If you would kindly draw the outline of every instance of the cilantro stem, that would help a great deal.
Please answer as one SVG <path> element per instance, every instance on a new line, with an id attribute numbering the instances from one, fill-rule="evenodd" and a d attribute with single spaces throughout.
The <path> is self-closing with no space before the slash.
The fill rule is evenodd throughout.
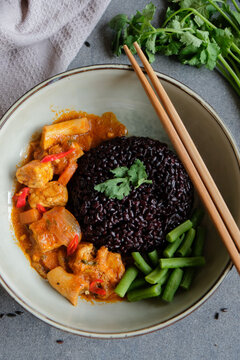
<path id="1" fill-rule="evenodd" d="M 150 26 L 152 30 L 156 30 L 154 26 L 150 23 L 149 22 L 149 26 Z"/>
<path id="2" fill-rule="evenodd" d="M 226 59 L 229 61 L 238 77 L 240 80 L 240 69 L 238 69 L 238 68 L 234 61 L 229 57 Z"/>
<path id="3" fill-rule="evenodd" d="M 240 12 L 240 9 L 235 0 L 232 0 L 232 2 L 238 12 Z"/>
<path id="4" fill-rule="evenodd" d="M 234 42 L 231 46 L 235 52 L 237 52 L 240 56 L 240 49 L 238 47 Z"/>
<path id="5" fill-rule="evenodd" d="M 239 64 L 240 62 L 240 58 L 239 58 L 233 53 L 232 52 L 229 48 L 228 52 L 230 56 L 231 55 Z"/>
<path id="6" fill-rule="evenodd" d="M 194 14 L 191 12 L 187 14 L 181 21 L 181 25 L 183 25 L 185 23 L 186 19 L 192 15 Z"/>
<path id="7" fill-rule="evenodd" d="M 226 70 L 222 67 L 222 64 L 218 63 L 217 63 L 216 67 L 223 77 L 225 77 L 225 78 L 234 89 L 240 97 L 240 90 L 235 83 L 228 74 Z"/>
<path id="8" fill-rule="evenodd" d="M 219 13 L 221 13 L 223 17 L 227 20 L 236 31 L 239 35 L 240 33 L 240 32 L 238 28 L 234 23 L 226 14 L 216 3 L 211 0 L 208 0 L 209 3 L 219 11 Z"/>
<path id="9" fill-rule="evenodd" d="M 223 57 L 222 55 L 219 55 L 218 58 L 222 63 L 224 66 L 228 71 L 233 78 L 237 84 L 240 89 L 240 80 L 237 76 L 233 69 L 231 67 Z"/>
<path id="10" fill-rule="evenodd" d="M 185 27 L 187 28 L 183 28 L 180 30 L 169 28 L 161 28 L 157 29 L 157 33 L 159 29 L 159 33 L 163 31 L 166 32 L 174 33 L 178 33 L 180 34 L 185 31 L 192 31 L 192 28 L 188 27 L 189 28 Z"/>
<path id="11" fill-rule="evenodd" d="M 141 40 L 147 39 L 150 36 L 154 34 L 168 33 L 181 34 L 185 32 L 186 31 L 192 31 L 192 28 L 184 28 L 180 30 L 169 28 L 159 28 L 155 29 L 154 27 L 154 31 L 145 32 L 143 36 L 142 35 Z"/>
<path id="12" fill-rule="evenodd" d="M 165 27 L 170 20 L 174 17 L 181 12 L 186 11 L 191 11 L 195 9 L 187 8 L 182 8 L 184 9 L 180 9 L 176 11 L 167 18 L 164 22 L 162 26 Z"/>
<path id="13" fill-rule="evenodd" d="M 216 29 L 216 26 L 211 23 L 211 22 L 207 20 L 205 16 L 204 16 L 199 12 L 196 9 L 192 8 L 183 8 L 178 10 L 167 18 L 163 24 L 163 27 L 165 27 L 168 22 L 179 13 L 184 11 L 188 11 L 192 13 L 190 14 L 194 14 L 198 16 L 208 25 L 213 29 Z"/>

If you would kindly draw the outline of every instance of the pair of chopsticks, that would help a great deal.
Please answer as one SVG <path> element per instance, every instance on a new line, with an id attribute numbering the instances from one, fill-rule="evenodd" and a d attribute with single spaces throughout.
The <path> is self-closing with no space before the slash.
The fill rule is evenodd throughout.
<path id="1" fill-rule="evenodd" d="M 155 89 L 155 93 L 140 67 L 128 47 L 124 44 L 124 49 L 134 69 L 160 120 L 187 172 L 214 224 L 239 274 L 240 274 L 240 231 L 206 166 L 175 108 L 151 66 L 136 41 L 134 46 Z M 161 103 L 157 96 L 159 96 Z"/>

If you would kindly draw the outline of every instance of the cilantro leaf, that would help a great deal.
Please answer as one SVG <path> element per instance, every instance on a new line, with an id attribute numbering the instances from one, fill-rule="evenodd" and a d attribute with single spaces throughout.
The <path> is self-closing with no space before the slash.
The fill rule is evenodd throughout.
<path id="1" fill-rule="evenodd" d="M 153 54 L 155 54 L 156 48 L 156 39 L 157 35 L 155 34 L 152 35 L 147 39 L 146 44 L 146 49 L 152 53 Z"/>
<path id="2" fill-rule="evenodd" d="M 180 49 L 182 46 L 182 44 L 178 41 L 174 41 L 174 40 L 170 42 L 164 49 L 164 54 L 168 56 L 172 55 L 176 55 L 179 54 Z"/>
<path id="3" fill-rule="evenodd" d="M 142 14 L 145 18 L 147 21 L 151 21 L 153 18 L 156 10 L 156 6 L 152 3 L 148 3 L 150 4 L 147 4 L 145 8 L 142 12 Z"/>
<path id="4" fill-rule="evenodd" d="M 147 173 L 146 173 L 144 164 L 138 159 L 136 159 L 133 164 L 128 171 L 129 180 L 136 189 L 138 187 L 145 182 L 152 183 L 152 180 L 147 180 Z"/>
<path id="5" fill-rule="evenodd" d="M 150 51 L 146 49 L 147 50 L 145 50 L 148 57 L 148 59 L 150 63 L 154 62 L 155 58 L 155 55 Z"/>
<path id="6" fill-rule="evenodd" d="M 110 170 L 112 174 L 113 173 L 116 178 L 120 178 L 125 177 L 128 171 L 128 168 L 126 167 L 118 167 L 116 168 L 112 170 Z"/>
<path id="7" fill-rule="evenodd" d="M 202 44 L 202 40 L 198 38 L 194 35 L 189 32 L 184 32 L 186 33 L 182 34 L 180 38 L 181 42 L 187 45 L 192 45 L 196 47 L 198 47 Z"/>
<path id="8" fill-rule="evenodd" d="M 127 15 L 123 14 L 117 14 L 109 23 L 109 25 L 112 30 L 117 31 L 122 30 L 128 22 L 128 18 Z"/>
<path id="9" fill-rule="evenodd" d="M 213 70 L 215 68 L 217 61 L 218 55 L 220 54 L 220 50 L 219 46 L 215 43 L 209 43 L 207 46 L 206 50 L 207 54 L 207 58 L 206 67 L 211 70 Z"/>
<path id="10" fill-rule="evenodd" d="M 120 14 L 116 16 L 109 22 L 109 27 L 116 32 L 112 43 L 112 47 L 113 53 L 117 55 L 118 57 L 121 53 L 122 49 L 122 45 L 120 45 L 120 41 L 122 34 L 123 31 L 128 23 L 128 19 L 127 15 L 123 14 Z"/>
<path id="11" fill-rule="evenodd" d="M 106 196 L 110 198 L 116 198 L 120 200 L 124 198 L 124 196 L 125 196 L 129 195 L 130 191 L 130 187 L 127 178 L 113 178 L 115 179 L 110 179 L 102 183 L 95 186 L 94 189 L 102 193 L 105 193 Z"/>
<path id="12" fill-rule="evenodd" d="M 152 180 L 147 180 L 147 175 L 144 164 L 138 159 L 136 159 L 130 168 L 124 167 L 118 167 L 110 171 L 114 174 L 115 178 L 107 180 L 104 182 L 94 186 L 94 190 L 104 193 L 107 197 L 115 199 L 122 200 L 126 196 L 128 196 L 131 190 L 131 184 L 136 188 L 140 186 L 145 183 L 152 184 Z"/>
<path id="13" fill-rule="evenodd" d="M 214 29 L 213 33 L 215 41 L 221 48 L 221 53 L 223 56 L 227 56 L 229 50 L 233 42 L 233 36 L 231 30 L 228 28 L 223 29 Z"/>

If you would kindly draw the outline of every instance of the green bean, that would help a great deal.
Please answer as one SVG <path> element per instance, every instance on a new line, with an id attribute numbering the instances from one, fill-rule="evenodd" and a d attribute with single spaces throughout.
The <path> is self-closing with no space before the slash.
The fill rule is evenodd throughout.
<path id="1" fill-rule="evenodd" d="M 177 240 L 178 236 L 179 238 L 180 236 L 191 228 L 192 228 L 192 222 L 189 220 L 187 220 L 181 224 L 168 233 L 166 237 L 166 240 L 171 243 Z"/>
<path id="2" fill-rule="evenodd" d="M 177 240 L 172 243 L 171 243 L 164 249 L 163 254 L 166 258 L 171 258 L 174 254 L 181 244 L 185 236 L 183 233 L 181 236 L 176 239 Z"/>
<path id="3" fill-rule="evenodd" d="M 152 269 L 146 262 L 139 252 L 132 252 L 132 256 L 135 262 L 134 263 L 136 267 L 146 275 L 150 273 L 152 270 Z"/>
<path id="4" fill-rule="evenodd" d="M 202 209 L 198 208 L 196 209 L 195 209 L 191 218 L 192 226 L 194 228 L 195 228 L 200 224 L 202 219 L 204 215 L 204 213 Z"/>
<path id="5" fill-rule="evenodd" d="M 205 258 L 202 256 L 198 256 L 200 257 L 187 257 L 177 258 L 161 259 L 159 260 L 160 266 L 162 269 L 171 268 L 188 267 L 203 266 L 205 263 Z"/>
<path id="6" fill-rule="evenodd" d="M 155 268 L 158 264 L 159 259 L 158 256 L 157 250 L 153 250 L 153 251 L 148 253 L 148 256 L 152 263 Z"/>
<path id="7" fill-rule="evenodd" d="M 196 238 L 194 242 L 194 248 L 193 252 L 194 256 L 202 256 L 203 252 L 204 243 L 206 231 L 202 226 L 199 226 L 197 227 Z"/>
<path id="8" fill-rule="evenodd" d="M 141 287 L 146 286 L 148 285 L 144 278 L 136 278 L 131 284 L 128 290 L 128 291 Z"/>
<path id="9" fill-rule="evenodd" d="M 168 280 L 163 293 L 162 298 L 164 300 L 168 302 L 171 302 L 181 282 L 183 275 L 183 270 L 179 268 L 176 268 L 171 274 Z"/>
<path id="10" fill-rule="evenodd" d="M 169 277 L 171 271 L 169 270 L 165 273 L 166 274 L 162 276 L 162 277 L 158 282 L 158 284 L 162 285 L 161 286 L 165 284 Z M 165 270 L 167 269 L 162 269 Z"/>
<path id="11" fill-rule="evenodd" d="M 184 274 L 180 285 L 183 289 L 188 290 L 193 280 L 196 270 L 197 269 L 190 267 L 192 268 L 187 268 L 184 272 Z"/>
<path id="12" fill-rule="evenodd" d="M 161 292 L 161 285 L 159 284 L 157 284 L 150 287 L 132 290 L 127 293 L 127 297 L 130 302 L 144 300 L 142 299 L 146 299 L 159 296 Z"/>
<path id="13" fill-rule="evenodd" d="M 159 265 L 158 267 L 146 276 L 145 275 L 145 279 L 148 283 L 153 284 L 160 283 L 161 281 L 164 277 L 168 271 L 168 269 L 161 269 Z"/>
<path id="14" fill-rule="evenodd" d="M 183 257 L 186 256 L 189 250 L 190 249 L 195 237 L 196 231 L 194 228 L 191 228 L 186 234 L 183 242 L 177 252 L 177 254 Z"/>
<path id="15" fill-rule="evenodd" d="M 133 266 L 132 266 L 127 269 L 122 278 L 115 289 L 115 293 L 121 297 L 124 297 L 129 287 L 134 280 L 138 274 L 138 270 Z"/>
<path id="16" fill-rule="evenodd" d="M 200 256 L 203 254 L 203 250 L 205 234 L 206 232 L 204 228 L 200 226 L 197 227 L 196 235 L 193 246 L 194 244 L 193 255 L 196 256 Z M 186 290 L 188 290 L 190 287 L 196 272 L 196 269 L 192 268 L 189 268 L 184 271 L 184 275 L 181 283 L 180 286 Z"/>

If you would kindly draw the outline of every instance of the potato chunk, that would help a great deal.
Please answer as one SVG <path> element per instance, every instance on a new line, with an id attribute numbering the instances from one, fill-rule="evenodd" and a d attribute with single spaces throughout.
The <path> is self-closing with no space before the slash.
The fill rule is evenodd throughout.
<path id="1" fill-rule="evenodd" d="M 17 170 L 16 175 L 18 182 L 23 184 L 31 188 L 41 188 L 53 178 L 53 167 L 51 163 L 51 162 L 42 163 L 38 160 L 34 160 L 21 167 Z"/>
<path id="2" fill-rule="evenodd" d="M 37 204 L 39 204 L 45 207 L 49 207 L 50 208 L 58 206 L 64 206 L 67 204 L 68 198 L 68 192 L 66 186 L 64 186 L 57 181 L 52 181 L 48 183 L 44 186 L 45 187 L 30 190 L 30 194 L 28 200 L 29 204 L 32 208 L 36 208 Z"/>
<path id="3" fill-rule="evenodd" d="M 60 266 L 59 266 L 48 272 L 47 277 L 48 280 L 51 286 L 67 299 L 75 306 L 77 305 L 78 299 L 79 294 L 84 292 L 85 290 L 85 284 L 84 280 L 73 274 L 68 273 Z"/>
<path id="4" fill-rule="evenodd" d="M 41 147 L 45 150 L 59 142 L 63 136 L 74 135 L 78 135 L 86 133 L 90 130 L 90 124 L 87 118 L 80 118 L 78 119 L 70 120 L 47 126 L 44 126 L 43 128 L 41 140 Z"/>
<path id="5" fill-rule="evenodd" d="M 42 252 L 46 252 L 57 248 L 63 245 L 67 247 L 72 240 L 76 234 L 81 238 L 80 226 L 74 216 L 67 210 L 63 207 L 57 207 L 44 213 L 42 219 L 31 224 L 29 228 L 32 232 L 32 237 L 36 244 Z"/>

